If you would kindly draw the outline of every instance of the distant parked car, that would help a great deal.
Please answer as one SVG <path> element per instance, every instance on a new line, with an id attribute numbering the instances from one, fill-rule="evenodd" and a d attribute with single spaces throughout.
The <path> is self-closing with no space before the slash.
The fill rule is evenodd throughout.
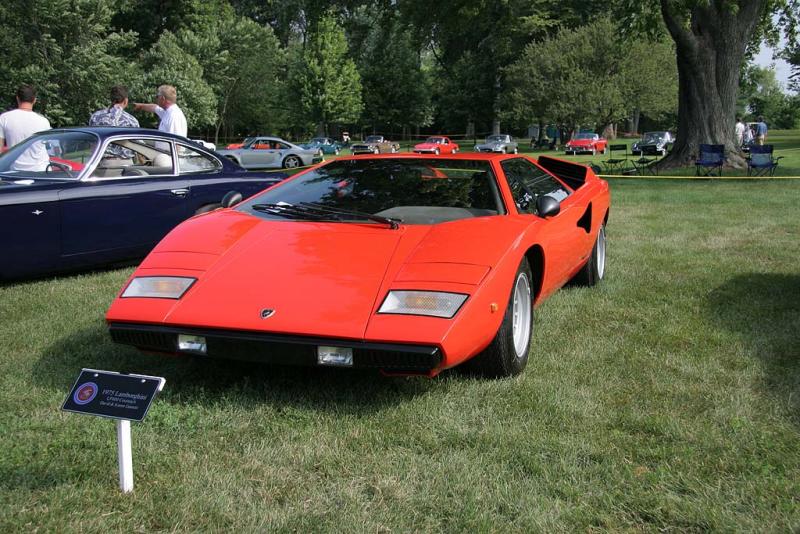
<path id="1" fill-rule="evenodd" d="M 213 143 L 200 139 L 190 139 L 194 142 L 199 144 L 207 149 L 212 151 L 216 150 L 216 145 Z"/>
<path id="2" fill-rule="evenodd" d="M 306 149 L 277 137 L 260 137 L 247 138 L 245 145 L 238 149 L 228 149 L 218 150 L 219 154 L 235 162 L 246 169 L 270 168 L 293 168 L 310 165 L 322 161 L 322 151 L 318 149 Z"/>
<path id="3" fill-rule="evenodd" d="M 475 146 L 475 151 L 480 152 L 507 153 L 518 153 L 518 144 L 512 136 L 507 134 L 501 134 L 497 135 L 491 135 L 486 138 L 484 143 Z"/>
<path id="4" fill-rule="evenodd" d="M 565 154 L 570 154 L 589 153 L 593 155 L 598 153 L 605 154 L 606 152 L 608 143 L 606 139 L 601 137 L 595 133 L 577 133 L 565 146 Z"/>
<path id="5" fill-rule="evenodd" d="M 0 237 L 3 260 L 0 264 L 0 279 L 28 277 L 81 268 L 88 268 L 141 258 L 178 223 L 194 215 L 219 208 L 225 195 L 234 190 L 247 197 L 281 181 L 287 174 L 249 172 L 186 138 L 154 130 L 134 128 L 91 127 L 56 129 L 41 132 L 12 147 L 0 157 L 0 228 L 6 229 Z"/>
<path id="6" fill-rule="evenodd" d="M 414 146 L 413 152 L 417 153 L 440 154 L 456 154 L 459 149 L 459 145 L 452 141 L 448 137 L 442 136 L 432 136 L 425 141 Z"/>
<path id="7" fill-rule="evenodd" d="M 634 142 L 631 148 L 632 155 L 641 155 L 644 147 L 653 147 L 652 150 L 663 156 L 666 154 L 673 144 L 675 139 L 669 131 L 656 131 L 654 132 L 646 132 L 641 140 Z"/>
<path id="8" fill-rule="evenodd" d="M 310 140 L 309 142 L 299 145 L 303 148 L 311 150 L 321 150 L 323 154 L 330 154 L 339 155 L 342 145 L 333 139 L 328 137 L 317 137 Z"/>
<path id="9" fill-rule="evenodd" d="M 383 136 L 377 135 L 367 136 L 366 141 L 353 143 L 350 148 L 352 154 L 369 154 L 392 153 L 399 152 L 400 148 L 399 144 L 385 139 Z"/>

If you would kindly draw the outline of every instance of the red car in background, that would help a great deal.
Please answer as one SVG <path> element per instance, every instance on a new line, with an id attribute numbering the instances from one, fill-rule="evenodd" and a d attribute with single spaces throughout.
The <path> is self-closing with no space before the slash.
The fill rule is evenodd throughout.
<path id="1" fill-rule="evenodd" d="M 376 369 L 388 374 L 432 376 L 462 363 L 487 376 L 513 376 L 526 367 L 533 335 L 534 308 L 570 280 L 593 286 L 602 280 L 605 270 L 606 233 L 610 198 L 608 185 L 585 166 L 554 158 L 482 153 L 451 156 L 385 155 L 338 158 L 302 172 L 234 206 L 193 217 L 169 233 L 132 274 L 107 312 L 106 319 L 113 341 L 153 352 L 248 360 L 265 363 Z"/>
<path id="2" fill-rule="evenodd" d="M 565 146 L 565 153 L 570 154 L 589 153 L 593 155 L 598 153 L 605 154 L 607 149 L 608 141 L 595 133 L 577 133 Z"/>
<path id="3" fill-rule="evenodd" d="M 443 136 L 431 136 L 425 141 L 414 146 L 413 152 L 423 154 L 456 154 L 459 149 L 459 145 L 454 142 L 447 137 Z"/>

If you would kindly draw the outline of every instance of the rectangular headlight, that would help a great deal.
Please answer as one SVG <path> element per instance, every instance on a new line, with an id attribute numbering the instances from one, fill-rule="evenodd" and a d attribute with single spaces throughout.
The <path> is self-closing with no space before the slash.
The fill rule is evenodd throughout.
<path id="1" fill-rule="evenodd" d="M 122 293 L 122 298 L 137 297 L 179 299 L 197 279 L 189 277 L 159 276 L 135 277 Z"/>
<path id="2" fill-rule="evenodd" d="M 419 315 L 446 318 L 452 318 L 469 296 L 464 294 L 430 291 L 404 290 L 396 290 L 389 293 L 377 313 L 390 314 Z"/>

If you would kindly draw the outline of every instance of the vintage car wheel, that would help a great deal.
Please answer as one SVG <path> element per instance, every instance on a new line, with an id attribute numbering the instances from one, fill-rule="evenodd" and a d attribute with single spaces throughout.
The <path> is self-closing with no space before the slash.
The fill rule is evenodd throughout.
<path id="1" fill-rule="evenodd" d="M 458 148 L 454 148 L 451 153 L 453 154 L 453 155 L 458 153 Z"/>
<path id="2" fill-rule="evenodd" d="M 576 275 L 573 279 L 575 283 L 587 286 L 593 286 L 597 284 L 604 278 L 606 257 L 606 246 L 605 225 L 603 224 L 600 229 L 589 259 L 580 271 Z"/>
<path id="3" fill-rule="evenodd" d="M 534 316 L 532 286 L 533 277 L 527 259 L 523 258 L 515 276 L 508 305 L 501 324 L 494 338 L 487 348 L 467 363 L 467 369 L 488 377 L 506 377 L 518 375 L 527 366 L 534 323 Z"/>
<path id="4" fill-rule="evenodd" d="M 340 154 L 340 150 L 339 148 L 335 148 L 334 151 L 334 155 L 338 156 Z"/>
<path id="5" fill-rule="evenodd" d="M 376 146 L 373 150 L 373 154 L 377 154 L 376 155 L 380 153 L 380 149 L 377 147 Z"/>
<path id="6" fill-rule="evenodd" d="M 513 151 L 513 154 L 518 154 L 518 147 L 515 147 Z"/>
<path id="7" fill-rule="evenodd" d="M 283 164 L 282 163 L 283 168 L 295 168 L 300 167 L 302 163 L 300 159 L 296 156 L 289 156 L 284 159 Z"/>
<path id="8" fill-rule="evenodd" d="M 596 147 L 592 147 L 592 148 L 591 152 L 592 156 L 596 156 L 597 155 L 597 151 Z"/>
<path id="9" fill-rule="evenodd" d="M 440 150 L 441 149 L 437 148 L 434 150 L 434 154 L 436 155 L 440 155 Z"/>
<path id="10" fill-rule="evenodd" d="M 393 154 L 398 152 L 398 150 L 396 146 L 392 146 L 390 152 L 391 153 Z"/>

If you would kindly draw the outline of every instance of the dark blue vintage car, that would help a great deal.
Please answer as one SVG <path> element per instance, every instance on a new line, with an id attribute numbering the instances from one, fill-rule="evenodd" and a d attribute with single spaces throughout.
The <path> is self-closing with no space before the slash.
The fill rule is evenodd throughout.
<path id="1" fill-rule="evenodd" d="M 35 276 L 55 272 L 117 263 L 141 258 L 178 223 L 194 215 L 217 208 L 226 192 L 237 191 L 246 198 L 284 179 L 286 174 L 249 172 L 186 138 L 148 129 L 118 128 L 68 128 L 41 132 L 13 147 L 0 157 L 0 249 L 3 253 L 0 262 L 0 279 Z"/>

